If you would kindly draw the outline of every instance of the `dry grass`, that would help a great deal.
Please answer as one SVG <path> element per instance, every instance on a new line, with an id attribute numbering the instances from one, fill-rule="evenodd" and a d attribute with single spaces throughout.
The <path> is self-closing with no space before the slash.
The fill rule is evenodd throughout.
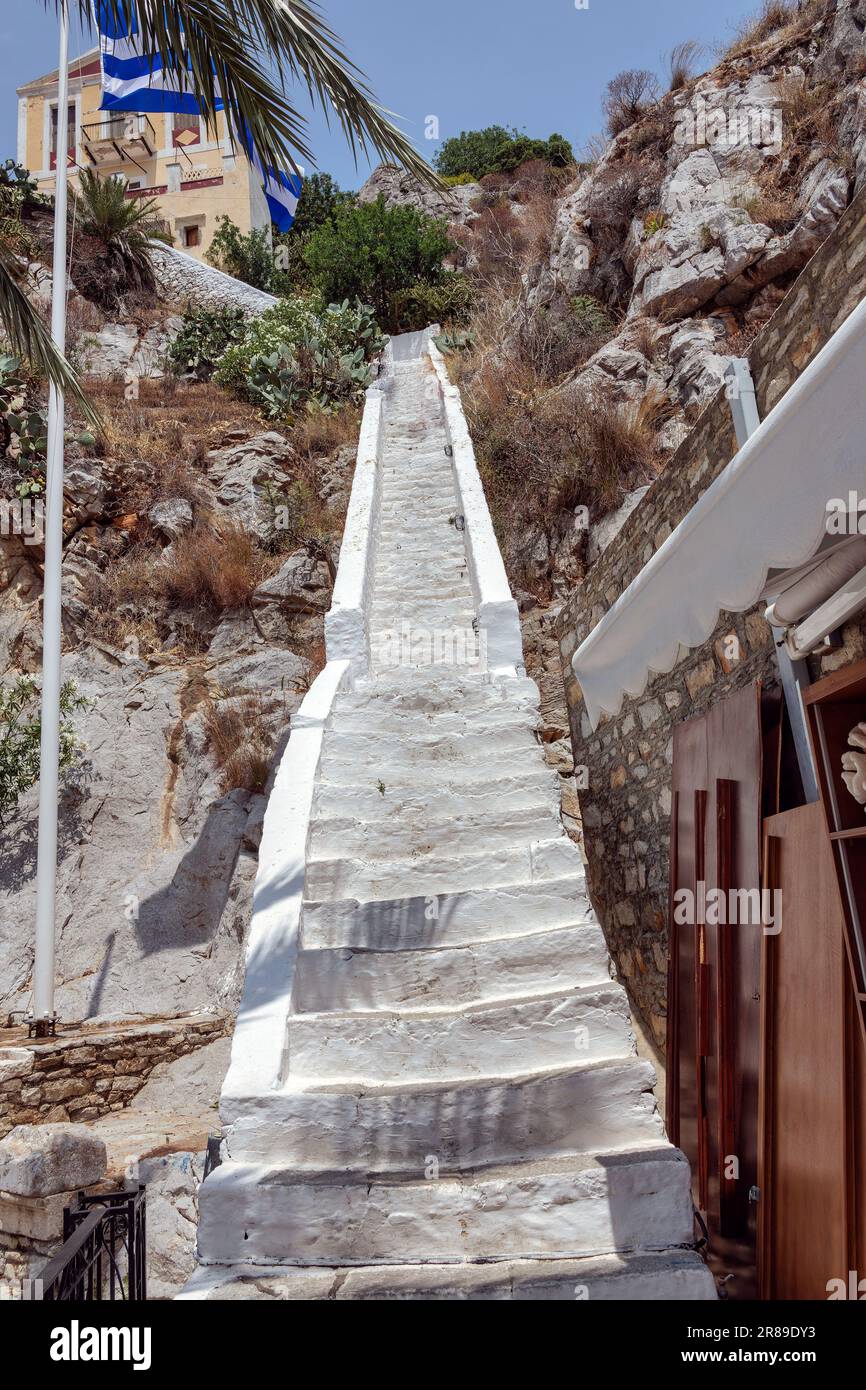
<path id="1" fill-rule="evenodd" d="M 674 46 L 669 55 L 668 60 L 669 91 L 674 92 L 682 89 L 691 81 L 695 74 L 695 69 L 702 52 L 702 46 L 695 40 L 685 40 Z"/>
<path id="2" fill-rule="evenodd" d="M 230 430 L 246 429 L 252 437 L 267 427 L 252 406 L 235 398 L 212 383 L 180 384 L 167 379 L 158 381 L 141 380 L 137 399 L 126 400 L 122 383 L 89 383 L 90 394 L 102 416 L 103 426 L 94 452 L 100 457 L 142 461 L 152 469 L 155 495 L 165 495 L 160 483 L 183 467 L 194 472 L 210 448 L 218 446 Z"/>
<path id="3" fill-rule="evenodd" d="M 276 742 L 276 728 L 287 720 L 287 713 L 279 701 L 267 700 L 260 696 L 246 696 L 239 698 L 208 702 L 204 710 L 204 723 L 209 749 L 220 772 L 220 788 L 224 794 L 236 789 L 257 793 L 263 792 L 267 783 Z M 279 711 L 284 712 L 281 720 L 274 719 Z"/>
<path id="4" fill-rule="evenodd" d="M 278 567 L 278 560 L 263 549 L 252 534 L 237 523 L 227 522 L 211 526 L 199 524 L 173 543 L 170 560 L 162 563 L 155 572 L 159 586 L 169 603 L 218 613 L 243 608 L 249 601 L 254 591 Z"/>
<path id="5" fill-rule="evenodd" d="M 164 634 L 158 623 L 158 605 L 154 583 L 154 574 L 161 552 L 159 548 L 143 542 L 134 545 L 126 555 L 109 563 L 103 572 L 91 572 L 85 581 L 83 598 L 87 611 L 87 632 L 92 638 L 127 652 L 134 657 L 148 658 L 160 651 Z"/>
<path id="6" fill-rule="evenodd" d="M 291 434 L 291 443 L 301 460 L 312 460 L 335 453 L 339 448 L 357 444 L 362 413 L 360 407 L 350 405 L 334 413 L 318 411 L 303 416 L 293 428 Z"/>
<path id="7" fill-rule="evenodd" d="M 743 20 L 736 28 L 734 41 L 723 48 L 723 57 L 729 59 L 742 57 L 771 40 L 777 44 L 789 42 L 807 31 L 820 17 L 827 7 L 826 0 L 764 0 L 757 12 Z"/>
<path id="8" fill-rule="evenodd" d="M 660 463 L 656 439 L 658 427 L 673 412 L 670 402 L 648 398 L 635 408 L 616 404 L 599 386 L 594 391 L 550 390 L 530 369 L 490 361 L 484 364 L 464 390 L 464 400 L 491 509 L 514 580 L 524 586 L 531 584 L 526 557 L 520 553 L 518 538 L 526 527 L 547 529 L 561 513 L 583 504 L 599 515 L 618 505 L 627 489 L 654 477 Z"/>

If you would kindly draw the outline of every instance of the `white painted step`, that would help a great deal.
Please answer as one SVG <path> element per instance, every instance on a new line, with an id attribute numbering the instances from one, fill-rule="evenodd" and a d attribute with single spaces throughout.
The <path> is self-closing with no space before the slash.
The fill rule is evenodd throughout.
<path id="1" fill-rule="evenodd" d="M 412 777 L 396 785 L 390 776 L 388 785 L 369 779 L 365 782 L 353 781 L 349 774 L 335 781 L 322 780 L 317 787 L 314 798 L 314 815 L 321 818 L 344 816 L 349 810 L 360 823 L 372 824 L 402 816 L 413 820 L 429 818 L 434 821 L 452 816 L 507 815 L 514 811 L 532 812 L 558 805 L 560 780 L 554 769 L 543 768 L 523 776 L 492 776 L 487 782 L 457 790 L 447 786 L 430 786 L 427 779 Z"/>
<path id="2" fill-rule="evenodd" d="M 478 741 L 460 757 L 458 743 L 447 745 L 443 742 L 442 756 L 438 758 L 408 744 L 405 748 L 396 742 L 388 749 L 382 749 L 378 759 L 363 758 L 354 753 L 350 744 L 330 746 L 330 740 L 325 740 L 319 766 L 322 780 L 360 781 L 366 773 L 374 785 L 404 785 L 419 782 L 419 771 L 423 777 L 452 787 L 478 790 L 490 781 L 499 764 L 513 774 L 528 776 L 543 766 L 541 752 L 537 743 L 527 741 L 523 748 L 510 749 L 504 762 L 500 764 L 495 754 L 495 736 L 484 742 Z"/>
<path id="3" fill-rule="evenodd" d="M 302 911 L 302 944 L 307 949 L 355 947 L 370 950 L 414 950 L 443 946 L 460 946 L 496 939 L 511 938 L 571 925 L 597 924 L 584 880 L 572 877 L 541 883 L 510 886 L 496 889 L 442 894 L 435 897 L 409 896 L 394 900 L 360 902 L 354 899 L 324 902 L 305 900 Z"/>
<path id="4" fill-rule="evenodd" d="M 338 1078 L 342 1082 L 385 1084 L 399 1079 L 407 1083 L 520 1077 L 532 1069 L 542 1070 L 628 1055 L 633 1042 L 626 996 L 621 986 L 610 981 L 603 985 L 562 991 L 533 998 L 454 1008 L 354 1011 L 346 1013 L 293 1014 L 288 1021 L 288 1066 L 290 1079 Z"/>
<path id="5" fill-rule="evenodd" d="M 365 734 L 354 731 L 327 730 L 324 736 L 322 770 L 332 761 L 354 762 L 358 765 L 368 762 L 386 763 L 393 758 L 394 763 L 405 764 L 417 761 L 432 764 L 460 761 L 471 762 L 479 757 L 490 758 L 496 753 L 530 752 L 540 764 L 540 745 L 534 729 L 525 722 L 481 731 L 471 728 L 467 732 L 448 734 L 438 730 L 404 731 L 397 740 L 390 732 L 375 730 Z"/>
<path id="6" fill-rule="evenodd" d="M 608 983 L 611 974 L 604 934 L 596 924 L 475 943 L 467 946 L 397 951 L 371 951 L 347 948 L 301 950 L 297 960 L 292 1007 L 298 1014 L 336 1010 L 439 1006 L 486 1003 L 566 988 Z"/>
<path id="7" fill-rule="evenodd" d="M 475 712 L 403 709 L 384 704 L 374 712 L 342 708 L 338 705 L 328 722 L 328 732 L 350 733 L 361 736 L 395 736 L 399 738 L 433 735 L 444 738 L 470 734 L 494 736 L 499 732 L 522 730 L 531 734 L 541 727 L 541 718 L 536 711 L 505 705 Z"/>
<path id="8" fill-rule="evenodd" d="M 536 810 L 522 808 L 491 818 L 488 805 L 488 815 L 436 819 L 419 814 L 413 819 L 387 818 L 364 824 L 353 817 L 315 818 L 310 822 L 307 863 L 347 855 L 369 861 L 385 860 L 442 853 L 451 858 L 555 838 L 563 831 L 558 810 L 547 804 Z"/>
<path id="9" fill-rule="evenodd" d="M 576 1301 L 592 1303 L 604 1301 L 716 1301 L 715 1283 L 708 1268 L 694 1251 L 671 1250 L 665 1252 L 598 1256 L 569 1261 L 533 1260 L 500 1262 L 492 1264 L 398 1265 L 346 1268 L 277 1269 L 271 1266 L 198 1267 L 180 1298 L 198 1301 L 247 1299 L 272 1301 Z"/>
<path id="10" fill-rule="evenodd" d="M 655 1072 L 648 1062 L 629 1057 L 583 1064 L 511 1080 L 380 1086 L 318 1082 L 299 1090 L 290 1087 L 245 1101 L 223 1099 L 223 1120 L 234 1123 L 229 1148 L 232 1160 L 316 1171 L 422 1177 L 429 1156 L 435 1156 L 442 1174 L 515 1162 L 661 1144 L 663 1136 L 652 1093 Z"/>
<path id="11" fill-rule="evenodd" d="M 406 858 L 371 862 L 347 857 L 308 862 L 305 879 L 305 896 L 315 900 L 359 897 L 367 900 L 394 899 L 413 892 L 427 896 L 453 893 L 465 890 L 549 881 L 569 873 L 584 875 L 583 862 L 578 847 L 564 833 L 558 838 L 456 858 L 446 857 L 440 860 Z"/>
<path id="12" fill-rule="evenodd" d="M 455 1178 L 431 1176 L 419 1181 L 380 1183 L 310 1182 L 289 1171 L 228 1163 L 214 1170 L 199 1192 L 201 1242 L 213 1263 L 245 1260 L 263 1264 L 352 1265 L 429 1263 L 534 1258 L 577 1258 L 620 1251 L 653 1250 L 694 1240 L 689 1166 L 679 1152 L 668 1147 L 519 1165 Z"/>

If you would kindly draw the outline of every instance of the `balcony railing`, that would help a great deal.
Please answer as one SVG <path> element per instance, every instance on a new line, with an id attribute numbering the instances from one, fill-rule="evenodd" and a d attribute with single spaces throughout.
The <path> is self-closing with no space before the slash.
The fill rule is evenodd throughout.
<path id="1" fill-rule="evenodd" d="M 142 167 L 135 156 L 151 158 L 155 155 L 158 145 L 156 130 L 148 117 L 142 114 L 134 115 L 123 114 L 111 117 L 100 122 L 83 125 L 81 131 L 81 142 L 93 164 L 130 161 Z"/>

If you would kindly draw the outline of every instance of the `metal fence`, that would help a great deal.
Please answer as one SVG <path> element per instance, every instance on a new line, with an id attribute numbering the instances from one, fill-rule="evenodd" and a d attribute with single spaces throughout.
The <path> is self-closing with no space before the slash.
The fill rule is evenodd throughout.
<path id="1" fill-rule="evenodd" d="M 146 1264 L 146 1189 L 141 1185 L 136 1189 L 93 1195 L 78 1194 L 77 1204 L 64 1210 L 64 1245 L 40 1273 L 41 1298 L 46 1301 L 90 1302 L 95 1301 L 144 1301 L 147 1297 Z"/>

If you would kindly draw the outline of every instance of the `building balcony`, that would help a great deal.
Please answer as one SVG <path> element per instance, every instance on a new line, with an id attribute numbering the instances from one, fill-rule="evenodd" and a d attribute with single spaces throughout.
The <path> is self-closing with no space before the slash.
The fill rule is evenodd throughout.
<path id="1" fill-rule="evenodd" d="M 117 163 L 132 163 L 141 168 L 140 159 L 152 159 L 159 148 L 155 129 L 147 115 L 123 115 L 106 116 L 102 121 L 81 126 L 81 142 L 92 164 L 96 166 Z"/>

